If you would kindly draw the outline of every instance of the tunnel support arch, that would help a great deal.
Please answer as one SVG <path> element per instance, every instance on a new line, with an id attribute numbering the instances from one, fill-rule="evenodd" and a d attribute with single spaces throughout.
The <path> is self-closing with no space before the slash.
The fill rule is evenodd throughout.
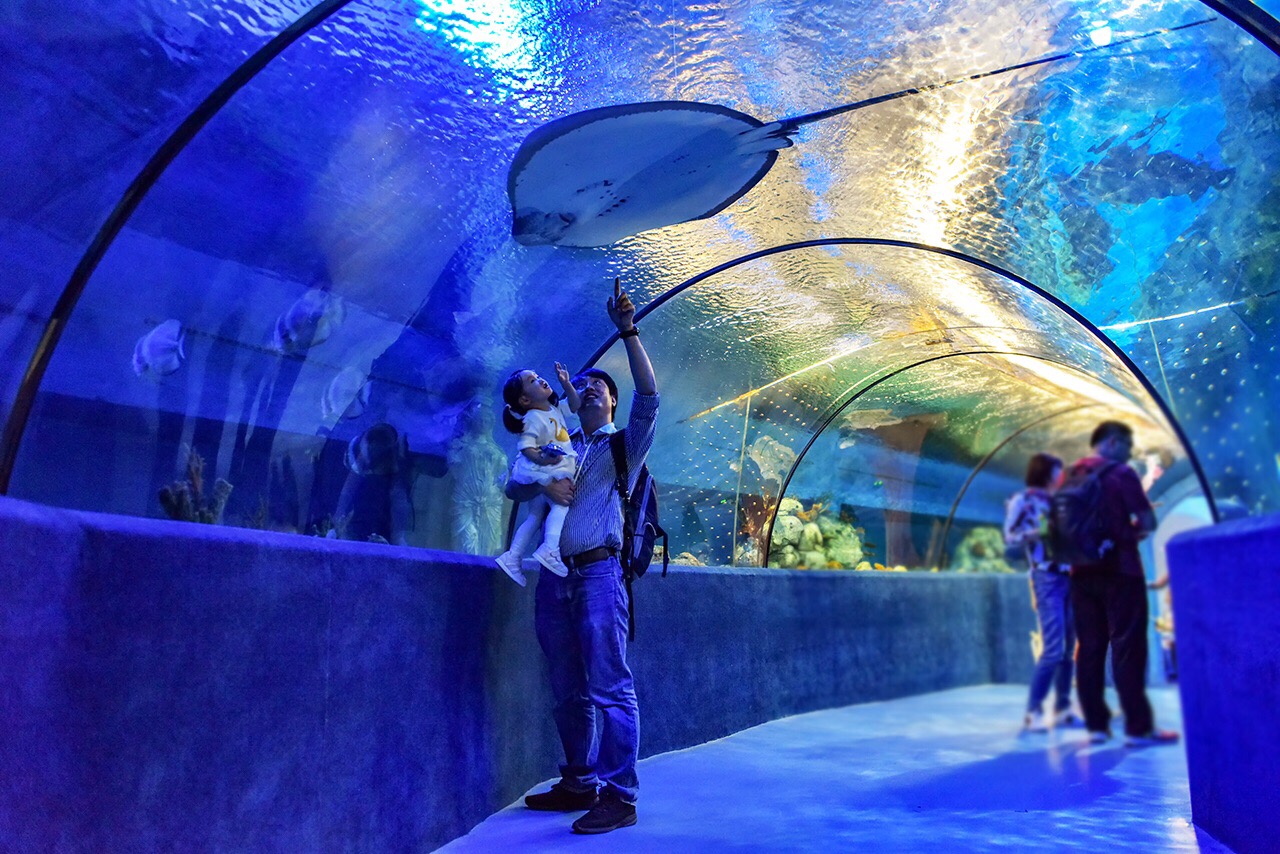
<path id="1" fill-rule="evenodd" d="M 1097 343 L 1112 353 L 1139 383 L 1154 402 L 1185 452 L 1206 498 L 1214 521 L 1220 521 L 1219 512 L 1206 475 L 1195 451 L 1169 404 L 1131 358 L 1094 324 L 1073 307 L 1047 290 L 1016 274 L 988 261 L 951 248 L 895 239 L 863 237 L 835 237 L 793 242 L 752 252 L 719 264 L 693 276 L 667 290 L 636 312 L 635 321 L 640 321 L 686 290 L 718 274 L 753 261 L 797 250 L 836 246 L 877 246 L 929 253 L 954 259 L 990 272 L 1033 293 L 1056 307 L 1090 333 Z M 804 453 L 836 414 L 878 383 L 924 362 L 918 362 L 878 379 L 842 405 L 812 436 L 794 464 L 779 494 L 780 499 Z M 615 332 L 610 334 L 584 365 L 583 370 L 595 365 L 619 339 Z M 1000 354 L 996 350 L 949 354 L 925 361 L 963 355 Z M 766 538 L 762 562 L 767 565 L 769 553 L 769 542 Z M 1003 355 L 1030 355 L 1010 352 Z M 772 531 L 772 516 L 767 530 Z"/>
<path id="2" fill-rule="evenodd" d="M 949 510 L 946 520 L 938 538 L 936 547 L 929 556 L 928 561 L 930 565 L 941 566 L 941 562 L 947 551 L 946 544 L 955 515 L 969 487 L 979 474 L 998 452 L 1015 439 L 1034 427 L 1073 412 L 1095 407 L 1099 405 L 1095 403 L 1069 407 L 1032 420 L 1013 432 L 1002 440 L 976 464 L 958 491 Z"/>

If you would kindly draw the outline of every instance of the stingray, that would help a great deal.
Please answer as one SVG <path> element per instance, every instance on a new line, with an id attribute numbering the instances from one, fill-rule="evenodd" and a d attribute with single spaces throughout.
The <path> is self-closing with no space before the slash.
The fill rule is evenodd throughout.
<path id="1" fill-rule="evenodd" d="M 767 122 L 721 105 L 686 101 L 666 101 L 608 106 L 580 112 L 552 121 L 529 134 L 516 153 L 508 175 L 508 193 L 513 213 L 512 235 L 521 245 L 606 246 L 639 232 L 713 216 L 745 195 L 769 172 L 781 150 L 792 146 L 795 133 L 804 125 L 885 102 L 970 81 L 1073 58 L 1200 25 L 1216 19 L 1210 18 L 1117 40 L 1105 45 L 1056 54 L 943 82 L 911 88 L 807 114 Z"/>

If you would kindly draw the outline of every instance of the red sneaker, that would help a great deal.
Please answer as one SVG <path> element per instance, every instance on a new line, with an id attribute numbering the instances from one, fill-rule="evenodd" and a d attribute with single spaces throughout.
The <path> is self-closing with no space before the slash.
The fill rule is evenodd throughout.
<path id="1" fill-rule="evenodd" d="M 1180 739 L 1179 733 L 1167 730 L 1154 729 L 1144 735 L 1126 735 L 1125 742 L 1126 747 L 1139 747 L 1165 745 L 1177 743 Z"/>

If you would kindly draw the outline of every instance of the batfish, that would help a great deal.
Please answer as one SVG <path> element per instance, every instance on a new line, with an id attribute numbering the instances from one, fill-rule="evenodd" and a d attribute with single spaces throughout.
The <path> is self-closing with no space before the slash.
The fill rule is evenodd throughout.
<path id="1" fill-rule="evenodd" d="M 328 385 L 321 401 L 321 412 L 324 419 L 353 419 L 359 417 L 364 411 L 369 401 L 370 387 L 365 373 L 354 367 L 344 367 Z"/>
<path id="2" fill-rule="evenodd" d="M 746 194 L 765 176 L 801 126 L 872 105 L 961 83 L 1072 58 L 1217 20 L 1210 18 L 1114 41 L 1109 44 L 1054 55 L 942 82 L 908 89 L 769 123 L 724 106 L 690 101 L 664 101 L 608 106 L 580 112 L 553 121 L 534 130 L 518 149 L 508 174 L 508 192 L 513 214 L 512 236 L 521 244 L 590 247 L 606 246 L 639 232 L 713 216 Z"/>
<path id="3" fill-rule="evenodd" d="M 185 360 L 185 333 L 179 320 L 167 319 L 137 341 L 132 359 L 133 370 L 140 377 L 150 375 L 154 377 L 165 376 L 175 373 Z"/>
<path id="4" fill-rule="evenodd" d="M 332 333 L 345 319 L 346 309 L 342 298 L 317 289 L 310 289 L 277 319 L 274 330 L 273 341 L 276 351 L 285 354 L 299 353 L 328 339 Z"/>

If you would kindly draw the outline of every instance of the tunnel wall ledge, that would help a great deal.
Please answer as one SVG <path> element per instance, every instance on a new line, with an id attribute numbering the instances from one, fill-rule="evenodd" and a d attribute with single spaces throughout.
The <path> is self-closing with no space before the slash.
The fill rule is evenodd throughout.
<path id="1" fill-rule="evenodd" d="M 484 557 L 65 510 L 0 497 L 0 849 L 7 850 L 422 850 L 453 839 L 556 772 L 560 755 L 543 661 L 533 634 L 533 586 L 517 588 Z M 643 757 L 695 745 L 786 715 L 988 682 L 1025 681 L 1032 669 L 1028 635 L 1034 626 L 1024 577 L 673 567 L 665 579 L 655 572 L 635 584 L 637 636 L 629 654 L 641 703 Z"/>
<path id="2" fill-rule="evenodd" d="M 1193 817 L 1198 826 L 1239 854 L 1275 851 L 1280 838 L 1280 812 L 1274 808 L 1275 793 L 1280 791 L 1280 740 L 1277 736 L 1276 717 L 1280 704 L 1280 514 L 1232 521 L 1179 534 L 1167 546 L 1177 641 L 1178 665 Z"/>

